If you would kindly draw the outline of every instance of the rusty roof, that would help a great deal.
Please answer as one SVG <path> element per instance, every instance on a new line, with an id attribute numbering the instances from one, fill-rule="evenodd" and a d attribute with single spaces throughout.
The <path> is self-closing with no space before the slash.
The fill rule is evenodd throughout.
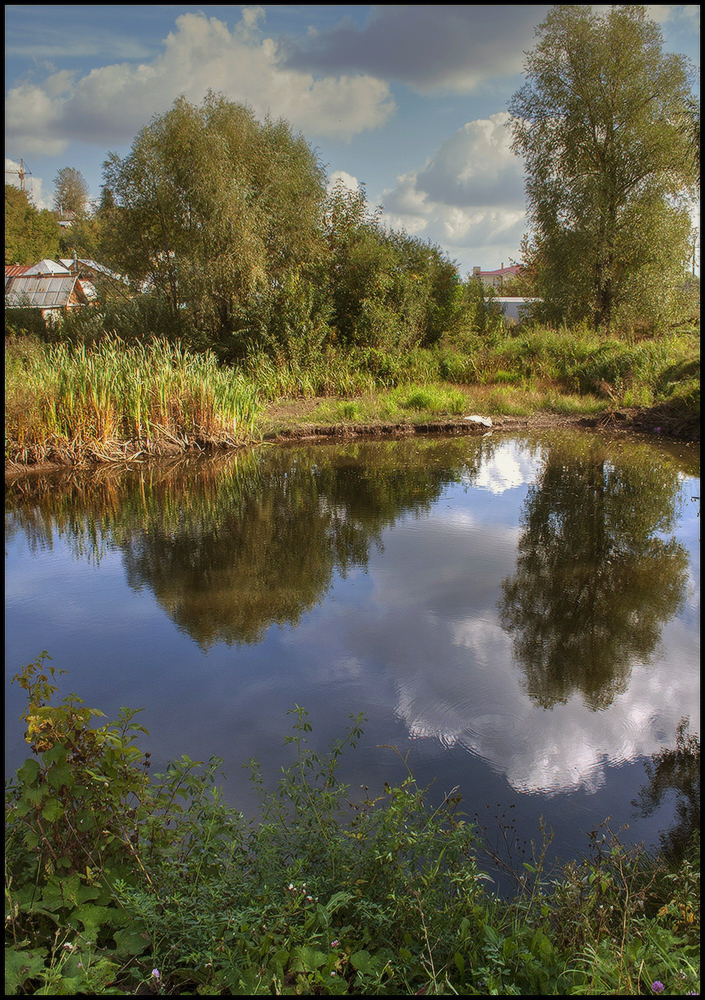
<path id="1" fill-rule="evenodd" d="M 30 269 L 31 265 L 27 265 L 17 264 L 9 265 L 5 264 L 5 277 L 7 278 L 21 275 Z"/>
<path id="2" fill-rule="evenodd" d="M 521 265 L 512 265 L 507 267 L 501 267 L 494 270 L 484 271 L 480 270 L 476 272 L 476 276 L 497 276 L 516 275 L 523 270 Z"/>

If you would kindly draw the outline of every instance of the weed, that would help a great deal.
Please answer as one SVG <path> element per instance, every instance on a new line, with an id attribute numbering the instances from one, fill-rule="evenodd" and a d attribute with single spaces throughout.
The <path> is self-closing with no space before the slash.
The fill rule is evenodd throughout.
<path id="1" fill-rule="evenodd" d="M 261 805 L 260 821 L 250 824 L 225 803 L 216 783 L 221 763 L 215 758 L 205 767 L 185 757 L 149 779 L 149 757 L 134 742 L 146 733 L 124 709 L 117 721 L 93 726 L 102 716 L 71 695 L 52 705 L 59 675 L 44 652 L 15 677 L 29 697 L 24 717 L 34 754 L 19 770 L 7 790 L 6 935 L 6 993 L 29 994 L 178 992 L 193 995 L 371 994 L 422 995 L 519 995 L 684 994 L 699 990 L 699 859 L 697 841 L 673 870 L 662 859 L 625 847 L 606 826 L 590 837 L 592 856 L 552 874 L 547 868 L 548 830 L 530 853 L 516 854 L 512 822 L 500 816 L 498 839 L 463 817 L 456 788 L 434 807 L 402 757 L 407 774 L 399 784 L 355 803 L 338 775 L 341 759 L 363 736 L 364 718 L 352 717 L 349 732 L 322 754 L 308 746 L 312 729 L 307 710 L 297 705 L 288 744 L 294 755 L 273 792 L 265 788 L 257 763 L 249 764 Z M 494 862 L 513 872 L 517 893 L 508 900 L 487 892 L 478 860 L 484 842 Z"/>

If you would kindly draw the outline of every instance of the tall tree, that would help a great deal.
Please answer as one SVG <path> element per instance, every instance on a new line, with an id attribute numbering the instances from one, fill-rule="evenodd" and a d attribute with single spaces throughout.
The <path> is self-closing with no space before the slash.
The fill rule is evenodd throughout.
<path id="1" fill-rule="evenodd" d="M 554 319 L 591 319 L 595 328 L 610 329 L 616 322 L 652 319 L 667 312 L 682 282 L 689 255 L 690 220 L 686 198 L 697 182 L 692 133 L 683 124 L 695 120 L 686 58 L 663 53 L 661 32 L 641 5 L 613 6 L 603 15 L 584 5 L 555 6 L 537 30 L 538 42 L 525 61 L 527 81 L 510 102 L 515 151 L 525 156 L 527 197 L 532 231 L 528 262 L 537 269 L 539 289 Z"/>
<path id="2" fill-rule="evenodd" d="M 68 212 L 74 213 L 77 218 L 81 218 L 87 215 L 89 210 L 89 190 L 88 185 L 80 171 L 71 167 L 64 167 L 59 170 L 54 180 L 55 191 L 54 196 L 54 205 L 56 210 L 64 214 Z"/>
<path id="3" fill-rule="evenodd" d="M 166 114 L 154 118 L 137 136 L 130 152 L 124 159 L 112 153 L 104 165 L 105 186 L 99 214 L 104 225 L 103 245 L 107 256 L 120 272 L 139 283 L 145 281 L 175 312 L 187 309 L 194 325 L 226 357 L 236 353 L 251 334 L 252 315 L 259 300 L 276 293 L 291 272 L 311 270 L 323 246 L 320 223 L 325 195 L 323 170 L 311 148 L 282 121 L 257 122 L 250 110 L 211 92 L 199 108 L 180 97 Z"/>

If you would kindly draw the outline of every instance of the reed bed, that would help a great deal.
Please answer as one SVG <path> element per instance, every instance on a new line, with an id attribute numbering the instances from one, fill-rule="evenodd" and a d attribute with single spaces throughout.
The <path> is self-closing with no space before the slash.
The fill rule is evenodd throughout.
<path id="1" fill-rule="evenodd" d="M 213 354 L 189 354 L 179 345 L 161 341 L 128 345 L 114 337 L 92 347 L 58 344 L 42 347 L 15 345 L 6 350 L 6 459 L 12 462 L 66 461 L 72 464 L 81 458 L 105 460 L 138 453 L 157 454 L 194 447 L 230 446 L 244 443 L 252 436 L 259 409 L 256 389 L 239 373 L 219 367 Z"/>

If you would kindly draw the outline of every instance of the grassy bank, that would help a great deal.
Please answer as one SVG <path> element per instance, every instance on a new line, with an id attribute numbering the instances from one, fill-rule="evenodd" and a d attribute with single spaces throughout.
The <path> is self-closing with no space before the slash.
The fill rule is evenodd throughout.
<path id="1" fill-rule="evenodd" d="M 20 768 L 6 795 L 6 992 L 10 994 L 85 994 L 286 995 L 307 994 L 430 995 L 685 995 L 699 991 L 699 861 L 695 838 L 681 854 L 653 855 L 625 847 L 607 831 L 597 832 L 586 845 L 587 858 L 551 873 L 546 868 L 547 838 L 535 848 L 532 859 L 510 858 L 517 893 L 501 899 L 484 871 L 481 833 L 466 820 L 458 794 L 433 807 L 410 773 L 401 784 L 350 805 L 350 791 L 336 779 L 340 759 L 362 737 L 362 719 L 323 756 L 306 744 L 311 727 L 306 711 L 297 707 L 281 782 L 273 792 L 263 787 L 256 763 L 250 765 L 262 807 L 259 821 L 250 823 L 224 803 L 216 782 L 218 762 L 202 767 L 185 757 L 150 780 L 148 755 L 135 742 L 146 734 L 126 709 L 118 720 L 92 728 L 97 715 L 73 696 L 53 704 L 55 674 L 44 654 L 15 678 L 28 693 L 25 720 L 34 755 Z M 694 737 L 685 737 L 679 751 L 694 758 L 700 747 Z"/>
<path id="2" fill-rule="evenodd" d="M 699 334 L 695 328 L 657 337 L 618 339 L 583 330 L 513 329 L 500 326 L 490 334 L 456 336 L 432 349 L 415 349 L 402 353 L 357 348 L 346 351 L 330 346 L 314 353 L 295 341 L 266 353 L 253 353 L 237 368 L 219 366 L 212 354 L 193 354 L 160 339 L 126 345 L 113 337 L 91 345 L 47 344 L 27 336 L 6 340 L 6 461 L 21 464 L 110 460 L 140 453 L 155 454 L 191 447 L 230 446 L 257 439 L 266 431 L 285 430 L 300 419 L 295 407 L 281 409 L 282 401 L 326 398 L 317 408 L 306 407 L 306 421 L 321 425 L 403 424 L 474 413 L 526 417 L 539 413 L 592 415 L 622 408 L 653 413 L 652 424 L 695 438 L 699 424 Z"/>
<path id="3" fill-rule="evenodd" d="M 195 445 L 236 445 L 252 438 L 258 408 L 253 387 L 240 374 L 220 368 L 211 354 L 189 354 L 178 346 L 162 341 L 127 345 L 116 339 L 106 340 L 92 348 L 62 344 L 45 345 L 35 340 L 21 339 L 6 345 L 6 459 L 18 463 L 50 461 L 72 462 L 86 457 L 107 460 L 126 455 L 127 444 L 131 453 L 157 454 Z"/>
<path id="4" fill-rule="evenodd" d="M 275 366 L 270 357 L 257 356 L 249 360 L 249 374 L 269 404 L 261 425 L 271 432 L 285 432 L 300 423 L 316 426 L 367 426 L 425 422 L 472 413 L 513 417 L 584 415 L 589 417 L 627 409 L 638 424 L 660 426 L 686 438 L 697 438 L 699 426 L 699 331 L 693 327 L 659 338 L 621 339 L 583 330 L 514 329 L 501 328 L 487 335 L 469 335 L 443 343 L 433 350 L 415 350 L 399 356 L 372 350 L 340 354 L 333 352 L 302 360 L 294 354 Z M 292 401 L 323 397 L 313 405 L 294 405 Z"/>

